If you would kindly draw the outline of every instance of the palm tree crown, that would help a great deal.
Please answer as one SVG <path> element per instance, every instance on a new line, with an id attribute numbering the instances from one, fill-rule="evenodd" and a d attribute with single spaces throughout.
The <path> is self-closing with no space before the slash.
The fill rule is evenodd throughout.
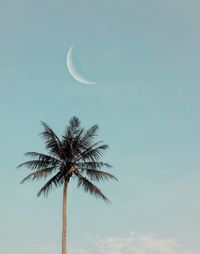
<path id="1" fill-rule="evenodd" d="M 61 139 L 59 139 L 55 133 L 46 123 L 42 122 L 43 127 L 44 129 L 41 134 L 45 142 L 45 146 L 49 154 L 45 154 L 36 152 L 29 152 L 24 155 L 30 156 L 32 159 L 21 164 L 18 167 L 24 166 L 29 168 L 32 172 L 20 182 L 23 183 L 30 180 L 31 181 L 51 177 L 41 189 L 38 193 L 39 197 L 41 194 L 48 195 L 49 191 L 70 181 L 70 179 L 77 179 L 78 183 L 78 187 L 83 187 L 83 189 L 96 197 L 100 198 L 107 202 L 111 202 L 109 200 L 93 182 L 93 181 L 106 180 L 112 179 L 117 181 L 116 177 L 111 174 L 100 170 L 104 167 L 109 168 L 112 166 L 107 163 L 101 161 L 102 153 L 109 147 L 101 141 L 97 142 L 94 141 L 98 128 L 97 124 L 86 130 L 80 126 L 80 122 L 77 117 L 73 117 L 70 121 Z"/>

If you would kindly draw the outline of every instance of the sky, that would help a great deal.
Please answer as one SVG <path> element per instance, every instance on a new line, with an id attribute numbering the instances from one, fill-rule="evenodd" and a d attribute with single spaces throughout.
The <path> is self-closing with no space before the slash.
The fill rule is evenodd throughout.
<path id="1" fill-rule="evenodd" d="M 62 189 L 58 189 L 48 195 L 47 199 L 35 196 L 44 182 L 19 185 L 20 180 L 29 173 L 27 169 L 16 169 L 16 166 L 25 160 L 24 153 L 30 151 L 44 151 L 44 145 L 39 134 L 42 129 L 41 120 L 47 123 L 61 136 L 70 118 L 75 115 L 80 118 L 82 125 L 87 128 L 97 123 L 100 127 L 98 138 L 104 140 L 110 147 L 103 159 L 113 165 L 111 172 L 119 179 L 119 183 L 109 182 L 98 185 L 113 203 L 109 206 L 80 191 L 73 182 L 69 189 L 68 216 L 68 242 L 70 254 L 115 254 L 200 254 L 199 216 L 200 212 L 200 155 L 200 114 L 199 86 L 200 32 L 199 1 L 191 0 L 151 0 L 97 1 L 87 0 L 59 1 L 45 0 L 0 0 L 0 29 L 1 33 L 0 52 L 0 110 L 1 120 L 0 173 L 0 252 L 6 254 L 36 254 L 55 254 L 61 251 L 61 235 Z M 80 75 L 89 80 L 95 81 L 97 85 L 84 85 L 76 81 L 67 70 L 66 63 L 67 52 L 73 44 L 73 61 Z"/>

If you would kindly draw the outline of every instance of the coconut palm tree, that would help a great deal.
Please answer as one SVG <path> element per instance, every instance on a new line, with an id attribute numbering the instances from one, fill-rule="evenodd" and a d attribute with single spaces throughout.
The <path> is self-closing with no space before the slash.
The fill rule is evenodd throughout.
<path id="1" fill-rule="evenodd" d="M 116 177 L 111 174 L 100 170 L 103 168 L 110 168 L 111 166 L 107 163 L 101 161 L 102 153 L 109 147 L 101 141 L 97 142 L 94 141 L 98 129 L 98 125 L 93 126 L 87 130 L 81 127 L 79 119 L 77 117 L 73 117 L 70 121 L 65 131 L 63 136 L 59 139 L 55 133 L 46 123 L 42 122 L 43 127 L 42 136 L 44 140 L 47 151 L 47 154 L 35 152 L 29 152 L 24 155 L 30 156 L 31 160 L 25 162 L 19 165 L 18 168 L 24 166 L 30 169 L 32 172 L 21 181 L 21 183 L 42 179 L 50 177 L 44 186 L 39 191 L 37 195 L 41 197 L 42 193 L 46 197 L 52 189 L 61 186 L 63 187 L 63 200 L 62 223 L 63 221 L 62 230 L 62 254 L 66 254 L 67 252 L 67 199 L 67 191 L 70 180 L 77 180 L 77 186 L 83 188 L 83 190 L 97 197 L 103 199 L 106 203 L 110 202 L 109 200 L 93 182 L 93 181 L 108 180 L 117 180 Z"/>

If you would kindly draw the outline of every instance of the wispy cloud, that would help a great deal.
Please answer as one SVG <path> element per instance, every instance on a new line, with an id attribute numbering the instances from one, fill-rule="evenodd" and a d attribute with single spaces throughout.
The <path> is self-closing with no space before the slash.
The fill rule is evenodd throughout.
<path id="1" fill-rule="evenodd" d="M 82 249 L 72 250 L 70 254 L 90 254 L 94 253 L 99 254 L 200 254 L 200 249 L 196 250 L 188 247 L 183 246 L 174 239 L 170 238 L 159 237 L 153 234 L 142 234 L 131 232 L 128 236 L 124 237 L 110 237 L 106 238 L 98 237 L 90 237 L 91 245 L 91 249 L 85 250 L 87 249 Z"/>

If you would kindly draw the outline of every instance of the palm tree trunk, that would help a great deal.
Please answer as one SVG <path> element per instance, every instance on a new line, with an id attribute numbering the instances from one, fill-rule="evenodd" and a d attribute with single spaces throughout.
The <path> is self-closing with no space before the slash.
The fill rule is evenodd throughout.
<path id="1" fill-rule="evenodd" d="M 63 216 L 62 221 L 63 219 L 62 237 L 62 254 L 67 254 L 67 191 L 68 183 L 67 180 L 64 184 L 63 193 Z"/>

